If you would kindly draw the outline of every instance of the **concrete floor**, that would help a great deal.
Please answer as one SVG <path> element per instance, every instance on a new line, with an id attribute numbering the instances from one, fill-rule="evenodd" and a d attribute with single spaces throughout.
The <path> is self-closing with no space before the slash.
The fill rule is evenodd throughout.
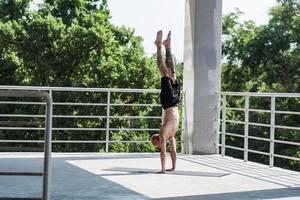
<path id="1" fill-rule="evenodd" d="M 127 200 L 145 199 L 168 200 L 246 200 L 259 199 L 300 200 L 300 173 L 278 168 L 269 168 L 268 166 L 227 157 L 222 157 L 218 155 L 202 156 L 178 155 L 178 171 L 165 174 L 154 174 L 160 168 L 159 154 L 138 153 L 134 154 L 121 154 L 113 153 L 105 154 L 91 153 L 71 154 L 67 153 L 61 154 L 53 153 L 52 158 L 52 177 L 51 200 L 95 200 L 99 199 L 116 200 L 123 199 Z M 0 200 L 8 197 L 29 198 L 40 197 L 42 189 L 42 178 L 38 176 L 22 176 L 4 175 L 0 173 Z M 36 153 L 0 153 L 0 172 L 42 172 L 42 154 Z M 167 165 L 171 164 L 169 157 Z"/>

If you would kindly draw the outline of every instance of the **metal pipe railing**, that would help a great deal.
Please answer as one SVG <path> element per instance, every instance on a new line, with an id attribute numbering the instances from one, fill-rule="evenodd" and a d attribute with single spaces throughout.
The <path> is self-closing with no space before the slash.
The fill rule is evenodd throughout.
<path id="1" fill-rule="evenodd" d="M 0 90 L 0 97 L 34 97 L 45 98 L 46 100 L 46 109 L 45 126 L 44 151 L 43 184 L 43 192 L 42 196 L 43 200 L 47 200 L 50 199 L 50 194 L 51 172 L 51 155 L 52 147 L 51 143 L 52 135 L 52 101 L 51 92 L 49 95 L 47 92 L 41 91 L 35 91 L 5 90 L 2 87 Z"/>
<path id="2" fill-rule="evenodd" d="M 149 108 L 161 107 L 161 105 L 156 103 L 133 103 L 131 104 L 119 102 L 112 102 L 112 93 L 139 93 L 146 94 L 148 93 L 159 94 L 160 90 L 156 89 L 134 89 L 112 88 L 91 88 L 69 87 L 55 87 L 9 86 L 0 86 L 0 88 L 24 90 L 30 91 L 37 90 L 46 91 L 53 96 L 54 100 L 57 93 L 64 92 L 77 92 L 78 94 L 83 93 L 99 93 L 106 95 L 106 99 L 101 102 L 53 102 L 53 106 L 58 110 L 62 106 L 82 106 L 84 110 L 84 106 L 91 106 L 100 107 L 106 110 L 106 114 L 91 115 L 85 114 L 78 115 L 73 113 L 57 114 L 52 115 L 53 119 L 61 118 L 70 119 L 103 119 L 107 122 L 105 126 L 95 127 L 53 127 L 52 131 L 105 131 L 105 139 L 102 141 L 95 141 L 98 143 L 105 143 L 105 151 L 109 152 L 109 144 L 117 142 L 109 139 L 112 131 L 132 131 L 141 132 L 143 131 L 148 132 L 159 131 L 159 127 L 149 128 L 118 127 L 112 127 L 110 124 L 112 119 L 139 119 L 162 120 L 164 114 L 154 116 L 140 115 L 119 115 L 116 113 L 111 114 L 111 109 L 118 107 L 140 107 L 140 109 Z M 6 114 L 1 113 L 0 117 L 32 118 L 43 118 L 44 116 L 40 114 L 24 113 L 20 114 L 4 113 Z M 13 127 L 1 126 L 0 130 L 16 130 L 39 131 L 44 129 L 40 127 L 25 127 L 17 126 Z M 0 104 L 21 105 L 44 105 L 45 103 L 41 102 L 27 101 L 23 102 L 9 101 L 0 101 Z M 37 140 L 0 140 L 0 142 L 4 142 L 11 143 L 15 141 L 17 143 L 40 143 L 43 141 Z M 72 141 L 59 139 L 59 143 L 95 143 L 91 140 L 80 140 Z M 127 143 L 142 143 L 140 141 L 131 140 Z M 184 137 L 182 137 L 180 142 L 182 146 Z M 183 133 L 183 128 L 178 130 Z M 145 143 L 149 143 L 151 141 L 144 141 Z M 56 139 L 53 143 L 57 143 Z"/>
<path id="3" fill-rule="evenodd" d="M 14 90 L 12 89 L 19 90 L 30 90 L 37 91 L 35 90 L 44 91 L 51 91 L 49 90 L 56 91 L 71 91 L 80 92 L 78 91 L 85 92 L 113 92 L 132 93 L 144 93 L 142 92 L 149 93 L 158 93 L 161 91 L 158 89 L 137 89 L 117 88 L 92 88 L 72 87 L 57 87 L 29 86 L 18 86 L 0 85 L 0 89 L 7 89 Z"/>
<path id="4" fill-rule="evenodd" d="M 222 118 L 218 121 L 221 123 L 221 131 L 218 133 L 221 134 L 221 144 L 218 145 L 221 147 L 221 155 L 225 157 L 226 148 L 243 151 L 244 155 L 244 161 L 248 161 L 248 154 L 249 152 L 257 154 L 265 155 L 269 157 L 269 166 L 272 167 L 274 166 L 274 158 L 280 158 L 292 160 L 296 161 L 300 161 L 300 158 L 292 156 L 282 155 L 275 153 L 275 144 L 284 144 L 289 145 L 300 146 L 300 142 L 292 141 L 287 141 L 275 139 L 276 129 L 283 129 L 300 131 L 300 126 L 285 126 L 276 124 L 276 114 L 284 114 L 295 115 L 300 116 L 300 112 L 296 111 L 290 111 L 276 110 L 276 98 L 300 98 L 300 93 L 262 93 L 240 92 L 217 92 L 221 97 L 221 105 L 220 110 Z M 271 105 L 270 106 L 270 110 L 262 109 L 254 109 L 250 108 L 249 99 L 252 97 L 265 97 L 270 98 Z M 250 122 L 249 115 L 250 112 L 269 113 L 270 115 L 270 123 L 266 123 Z M 256 136 L 251 136 L 249 130 L 249 126 L 255 126 L 269 128 L 270 130 L 269 138 L 258 137 Z M 253 149 L 249 149 L 249 139 L 268 142 L 269 144 L 269 152 L 260 151 Z M 228 98 L 229 96 L 241 97 L 245 99 L 245 104 L 243 108 L 227 107 Z M 244 140 L 244 146 L 243 148 L 226 144 L 226 136 L 229 136 L 241 138 Z M 229 133 L 227 130 L 227 123 L 235 124 L 239 124 L 244 126 L 244 134 Z M 228 110 L 236 111 L 240 111 L 244 112 L 244 121 L 228 119 L 226 114 Z"/>

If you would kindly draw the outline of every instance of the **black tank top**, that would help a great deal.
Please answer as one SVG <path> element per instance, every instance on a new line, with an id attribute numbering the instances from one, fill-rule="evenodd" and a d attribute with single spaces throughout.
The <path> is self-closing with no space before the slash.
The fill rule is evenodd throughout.
<path id="1" fill-rule="evenodd" d="M 163 109 L 168 109 L 166 108 L 174 107 L 179 105 L 180 95 L 180 87 L 177 80 L 175 84 L 174 85 L 171 78 L 164 76 L 161 79 L 161 86 L 160 99 Z"/>

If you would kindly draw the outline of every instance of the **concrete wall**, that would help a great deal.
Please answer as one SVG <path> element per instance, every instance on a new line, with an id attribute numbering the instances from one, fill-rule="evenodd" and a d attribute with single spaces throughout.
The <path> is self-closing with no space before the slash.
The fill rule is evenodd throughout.
<path id="1" fill-rule="evenodd" d="M 185 142 L 185 152 L 192 154 L 213 154 L 217 153 L 218 135 L 218 125 L 217 121 L 219 114 L 218 110 L 219 98 L 216 92 L 220 90 L 220 84 L 221 75 L 220 71 L 221 49 L 221 27 L 222 5 L 222 0 L 186 0 L 185 7 L 185 31 L 184 68 L 184 79 L 185 101 Z"/>

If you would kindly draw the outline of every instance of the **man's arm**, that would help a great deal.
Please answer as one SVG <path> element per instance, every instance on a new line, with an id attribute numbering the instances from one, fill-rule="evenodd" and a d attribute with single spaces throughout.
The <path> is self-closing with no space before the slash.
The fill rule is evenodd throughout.
<path id="1" fill-rule="evenodd" d="M 158 173 L 165 173 L 165 169 L 166 157 L 166 138 L 162 133 L 160 136 L 160 151 L 161 167 L 161 171 Z"/>
<path id="2" fill-rule="evenodd" d="M 172 168 L 166 171 L 174 171 L 176 168 L 176 153 L 177 155 L 176 150 L 176 141 L 175 137 L 172 137 L 170 140 L 170 149 L 171 147 L 170 151 L 172 163 Z"/>

